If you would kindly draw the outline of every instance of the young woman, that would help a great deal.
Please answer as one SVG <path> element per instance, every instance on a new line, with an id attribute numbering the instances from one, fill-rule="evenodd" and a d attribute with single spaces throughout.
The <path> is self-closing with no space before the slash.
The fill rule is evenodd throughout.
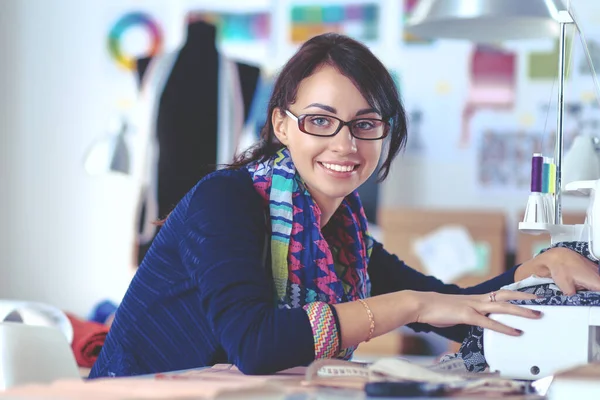
<path id="1" fill-rule="evenodd" d="M 325 34 L 307 41 L 281 70 L 269 104 L 269 118 L 258 146 L 233 165 L 205 177 L 180 202 L 166 220 L 121 303 L 104 346 L 90 377 L 134 375 L 228 363 L 236 364 L 245 374 L 265 374 L 308 363 L 323 357 L 350 358 L 358 344 L 407 324 L 416 330 L 432 331 L 461 342 L 472 324 L 514 336 L 523 333 L 486 317 L 490 313 L 505 313 L 530 318 L 541 318 L 537 313 L 508 301 L 536 298 L 530 294 L 497 289 L 533 274 L 552 277 L 565 293 L 574 293 L 576 288 L 600 289 L 597 266 L 576 252 L 555 247 L 491 280 L 466 290 L 419 273 L 389 253 L 368 234 L 367 222 L 356 190 L 375 171 L 383 154 L 379 178 L 386 179 L 391 163 L 406 141 L 405 113 L 394 84 L 386 68 L 364 45 L 341 35 Z"/>

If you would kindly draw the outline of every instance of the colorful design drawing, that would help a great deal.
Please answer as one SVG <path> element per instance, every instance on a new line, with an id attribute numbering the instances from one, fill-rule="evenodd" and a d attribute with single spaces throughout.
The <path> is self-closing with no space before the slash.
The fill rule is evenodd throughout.
<path id="1" fill-rule="evenodd" d="M 120 17 L 110 30 L 108 36 L 108 49 L 111 56 L 119 66 L 127 70 L 131 71 L 135 69 L 135 58 L 123 52 L 121 43 L 123 35 L 131 28 L 137 26 L 141 26 L 146 30 L 151 42 L 146 52 L 146 56 L 153 56 L 157 54 L 161 51 L 163 39 L 162 32 L 158 23 L 150 15 L 140 12 L 131 12 Z"/>
<path id="2" fill-rule="evenodd" d="M 548 52 L 532 52 L 528 58 L 528 75 L 531 80 L 550 80 L 557 79 L 558 75 L 559 43 L 557 39 L 552 51 Z M 571 44 L 571 39 L 567 37 L 566 44 L 565 54 L 570 54 Z M 569 61 L 566 62 L 566 78 L 570 77 L 570 72 Z"/>
<path id="3" fill-rule="evenodd" d="M 361 41 L 370 42 L 377 40 L 378 36 L 379 14 L 379 5 L 375 3 L 370 4 L 352 4 L 348 5 L 336 4 L 323 6 L 317 5 L 296 5 L 291 8 L 291 22 L 290 39 L 292 43 L 301 43 L 317 35 L 328 32 L 335 32 L 347 35 Z"/>
<path id="4" fill-rule="evenodd" d="M 266 13 L 202 13 L 196 17 L 217 27 L 218 40 L 224 42 L 241 42 L 266 41 L 269 39 L 270 29 L 270 16 Z"/>
<path id="5" fill-rule="evenodd" d="M 459 144 L 461 148 L 467 146 L 470 138 L 469 127 L 469 122 L 475 112 L 483 108 L 504 110 L 511 109 L 514 105 L 516 89 L 516 54 L 491 46 L 477 45 L 474 50 L 471 60 L 470 72 L 471 78 L 467 101 L 463 113 L 462 130 Z"/>

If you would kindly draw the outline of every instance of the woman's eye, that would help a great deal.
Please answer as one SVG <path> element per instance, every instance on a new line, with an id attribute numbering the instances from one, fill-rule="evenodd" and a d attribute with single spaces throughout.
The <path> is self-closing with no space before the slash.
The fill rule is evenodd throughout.
<path id="1" fill-rule="evenodd" d="M 330 120 L 326 118 L 322 117 L 314 117 L 312 118 L 311 119 L 311 123 L 318 126 L 327 126 L 330 124 Z"/>
<path id="2" fill-rule="evenodd" d="M 355 125 L 356 128 L 362 130 L 369 130 L 375 128 L 375 126 L 372 122 L 368 121 L 364 120 L 366 121 L 358 121 Z"/>

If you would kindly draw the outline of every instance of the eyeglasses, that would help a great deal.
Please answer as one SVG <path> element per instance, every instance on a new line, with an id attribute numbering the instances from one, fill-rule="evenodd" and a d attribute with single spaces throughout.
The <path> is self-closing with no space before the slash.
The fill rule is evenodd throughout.
<path id="1" fill-rule="evenodd" d="M 331 137 L 336 135 L 344 126 L 348 126 L 351 135 L 357 139 L 364 140 L 379 140 L 385 138 L 389 132 L 390 124 L 384 120 L 369 118 L 363 118 L 351 120 L 346 122 L 336 117 L 330 115 L 314 114 L 305 114 L 297 116 L 286 109 L 286 114 L 291 118 L 297 121 L 299 129 L 303 132 L 310 135 L 324 137 Z"/>

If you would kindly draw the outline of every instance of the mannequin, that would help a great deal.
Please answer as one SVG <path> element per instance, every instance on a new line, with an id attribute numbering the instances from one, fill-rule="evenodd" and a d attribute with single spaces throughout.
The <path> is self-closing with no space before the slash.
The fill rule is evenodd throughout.
<path id="1" fill-rule="evenodd" d="M 139 116 L 142 120 L 142 134 L 147 136 L 145 175 L 138 208 L 138 248 L 135 252 L 135 265 L 139 265 L 159 229 L 152 223 L 167 215 L 188 190 L 203 177 L 218 168 L 216 164 L 230 161 L 251 103 L 259 75 L 259 69 L 253 66 L 235 63 L 220 54 L 216 46 L 216 27 L 191 16 L 188 21 L 186 42 L 178 50 L 152 58 L 141 59 L 137 62 L 142 104 Z"/>

